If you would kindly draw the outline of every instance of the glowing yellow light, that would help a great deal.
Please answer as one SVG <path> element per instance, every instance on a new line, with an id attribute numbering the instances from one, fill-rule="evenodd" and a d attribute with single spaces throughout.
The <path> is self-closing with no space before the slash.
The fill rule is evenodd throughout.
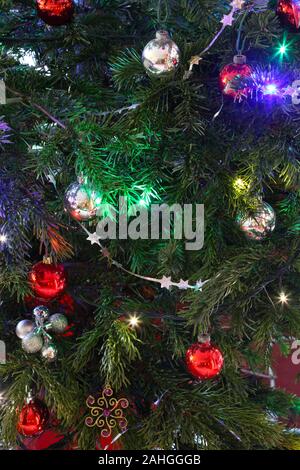
<path id="1" fill-rule="evenodd" d="M 128 320 L 129 324 L 132 328 L 138 327 L 140 322 L 140 318 L 138 316 L 134 315 L 130 316 Z"/>
<path id="2" fill-rule="evenodd" d="M 1 234 L 0 237 L 0 243 L 5 243 L 7 240 L 7 236 L 3 234 Z"/>
<path id="3" fill-rule="evenodd" d="M 288 302 L 288 296 L 282 291 L 279 295 L 279 302 L 283 304 L 289 303 Z"/>
<path id="4" fill-rule="evenodd" d="M 233 182 L 233 186 L 234 190 L 238 193 L 246 192 L 249 188 L 249 183 L 240 177 L 236 177 Z"/>

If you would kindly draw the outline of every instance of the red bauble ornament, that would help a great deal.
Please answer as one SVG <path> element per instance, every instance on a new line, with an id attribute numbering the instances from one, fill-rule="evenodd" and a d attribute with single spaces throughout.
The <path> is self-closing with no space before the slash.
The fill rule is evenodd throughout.
<path id="1" fill-rule="evenodd" d="M 43 21 L 49 25 L 54 26 L 60 26 L 69 23 L 72 19 L 74 12 L 74 5 L 73 0 L 37 0 L 37 12 L 39 16 Z"/>
<path id="2" fill-rule="evenodd" d="M 44 260 L 35 264 L 29 274 L 29 281 L 31 285 L 32 290 L 34 291 L 35 295 L 42 299 L 49 300 L 53 299 L 63 292 L 66 288 L 67 284 L 66 273 L 64 268 L 62 264 L 52 264 L 50 258 L 44 258 Z"/>
<path id="3" fill-rule="evenodd" d="M 113 435 L 106 437 L 104 437 L 100 435 L 99 441 L 100 447 L 100 449 L 98 443 L 96 445 L 96 449 L 99 450 L 106 450 L 111 451 L 116 450 L 120 450 L 122 449 L 122 445 L 119 440 L 118 440 L 114 442 L 113 443 L 114 437 Z"/>
<path id="4" fill-rule="evenodd" d="M 29 437 L 35 436 L 43 432 L 48 421 L 49 417 L 49 413 L 48 409 L 44 403 L 40 400 L 36 399 L 30 399 L 29 403 L 24 405 L 20 413 L 17 425 L 17 429 L 20 434 L 24 436 Z"/>
<path id="5" fill-rule="evenodd" d="M 221 71 L 219 77 L 220 88 L 224 94 L 231 97 L 236 99 L 246 95 L 250 92 L 249 86 L 245 86 L 244 80 L 251 75 L 252 71 L 251 67 L 246 63 L 246 57 L 243 55 L 236 55 L 233 59 L 233 63 L 226 65 Z"/>
<path id="6" fill-rule="evenodd" d="M 282 23 L 295 29 L 299 29 L 300 25 L 300 4 L 298 0 L 279 0 L 277 4 L 277 13 Z"/>
<path id="7" fill-rule="evenodd" d="M 186 355 L 186 363 L 188 371 L 193 376 L 198 379 L 208 379 L 212 378 L 216 376 L 221 372 L 224 360 L 221 351 L 215 347 L 211 345 L 209 337 L 203 336 L 198 342 L 194 344 L 187 350 Z"/>

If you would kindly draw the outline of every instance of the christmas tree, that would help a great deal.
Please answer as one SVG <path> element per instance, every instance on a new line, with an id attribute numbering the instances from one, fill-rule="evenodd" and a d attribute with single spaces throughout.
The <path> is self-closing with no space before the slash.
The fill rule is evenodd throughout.
<path id="1" fill-rule="evenodd" d="M 296 0 L 267 1 L 263 0 L 89 0 L 0 1 L 1 78 L 0 83 L 0 179 L 1 399 L 1 440 L 6 448 L 21 449 L 215 449 L 297 449 L 300 445 L 295 431 L 299 398 L 275 386 L 272 353 L 275 345 L 289 355 L 300 334 L 299 290 L 300 252 L 300 147 L 299 141 L 300 85 L 300 7 Z"/>

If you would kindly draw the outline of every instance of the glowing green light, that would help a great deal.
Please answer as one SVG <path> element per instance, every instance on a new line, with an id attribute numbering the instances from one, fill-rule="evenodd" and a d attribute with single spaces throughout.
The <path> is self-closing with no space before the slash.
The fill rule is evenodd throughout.
<path id="1" fill-rule="evenodd" d="M 143 200 L 142 198 L 139 202 L 139 205 L 146 206 L 150 203 L 146 200 L 144 198 Z"/>
<path id="2" fill-rule="evenodd" d="M 285 45 L 281 45 L 279 49 L 279 53 L 283 55 L 287 52 L 287 47 Z"/>
<path id="3" fill-rule="evenodd" d="M 286 37 L 284 37 L 281 43 L 279 43 L 276 49 L 276 51 L 275 56 L 279 56 L 279 58 L 281 61 L 285 57 L 289 58 L 288 57 L 290 50 L 291 42 L 287 42 L 286 39 Z"/>

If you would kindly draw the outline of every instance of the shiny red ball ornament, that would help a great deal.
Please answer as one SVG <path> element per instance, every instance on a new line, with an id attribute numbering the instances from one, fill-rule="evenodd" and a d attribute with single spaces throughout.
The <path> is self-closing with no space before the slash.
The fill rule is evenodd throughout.
<path id="1" fill-rule="evenodd" d="M 41 400 L 35 399 L 31 399 L 28 403 L 24 405 L 21 411 L 18 419 L 17 428 L 18 432 L 22 435 L 28 437 L 32 437 L 38 435 L 44 431 L 48 421 L 49 417 L 49 412 L 47 407 Z"/>
<path id="2" fill-rule="evenodd" d="M 245 85 L 245 79 L 249 77 L 252 73 L 252 69 L 246 62 L 246 57 L 240 54 L 233 57 L 233 63 L 226 65 L 221 71 L 219 77 L 219 82 L 222 93 L 233 98 L 238 99 L 248 94 L 250 90 L 249 86 Z"/>
<path id="3" fill-rule="evenodd" d="M 300 4 L 299 0 L 279 0 L 277 3 L 277 14 L 284 25 L 290 26 L 294 29 L 300 29 Z"/>
<path id="4" fill-rule="evenodd" d="M 47 24 L 53 26 L 59 26 L 67 24 L 71 21 L 74 13 L 74 4 L 73 0 L 37 0 L 36 4 L 38 16 Z"/>
<path id="5" fill-rule="evenodd" d="M 29 274 L 29 280 L 31 287 L 35 294 L 37 296 L 41 299 L 49 300 L 53 299 L 63 292 L 66 288 L 67 284 L 66 272 L 62 264 L 53 264 L 49 258 L 44 258 L 44 260 L 34 265 Z"/>
<path id="6" fill-rule="evenodd" d="M 100 436 L 99 441 L 99 443 L 96 443 L 96 449 L 99 450 L 104 450 L 111 451 L 118 450 L 122 450 L 122 445 L 119 440 L 113 442 L 114 438 L 114 436 L 113 435 L 106 437 Z"/>
<path id="7" fill-rule="evenodd" d="M 217 348 L 211 345 L 209 337 L 205 336 L 206 337 L 200 338 L 199 342 L 195 343 L 187 350 L 186 355 L 186 363 L 188 372 L 196 378 L 200 380 L 210 379 L 216 376 L 221 372 L 223 365 L 224 360 L 221 351 Z"/>

